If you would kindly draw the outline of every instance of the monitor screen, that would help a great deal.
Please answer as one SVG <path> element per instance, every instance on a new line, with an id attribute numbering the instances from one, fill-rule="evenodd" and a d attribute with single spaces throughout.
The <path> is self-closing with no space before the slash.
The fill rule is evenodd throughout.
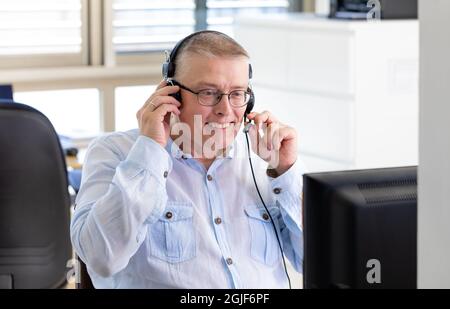
<path id="1" fill-rule="evenodd" d="M 417 167 L 391 168 L 305 174 L 303 192 L 304 265 L 304 288 L 416 288 L 417 235 Z"/>

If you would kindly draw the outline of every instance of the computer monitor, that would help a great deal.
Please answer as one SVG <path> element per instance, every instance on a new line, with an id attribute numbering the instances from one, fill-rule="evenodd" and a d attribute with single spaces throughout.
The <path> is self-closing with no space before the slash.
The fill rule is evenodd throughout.
<path id="1" fill-rule="evenodd" d="M 417 254 L 417 167 L 401 167 L 397 168 L 374 169 L 304 174 L 303 195 L 304 264 L 304 288 L 416 288 Z"/>

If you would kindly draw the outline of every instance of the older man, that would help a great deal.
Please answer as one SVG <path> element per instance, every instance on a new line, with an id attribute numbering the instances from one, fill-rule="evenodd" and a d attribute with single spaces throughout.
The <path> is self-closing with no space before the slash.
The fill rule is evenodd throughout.
<path id="1" fill-rule="evenodd" d="M 281 123 L 269 112 L 249 112 L 248 103 L 255 104 L 249 81 L 251 74 L 248 54 L 236 41 L 219 32 L 204 31 L 187 37 L 178 44 L 165 78 L 137 114 L 139 129 L 108 134 L 98 138 L 89 147 L 71 230 L 72 241 L 77 253 L 86 264 L 94 285 L 100 288 L 285 288 L 289 286 L 282 251 L 297 270 L 301 271 L 303 255 L 301 220 L 301 170 L 297 154 L 297 135 L 294 129 Z M 249 131 L 253 151 L 252 159 L 257 190 L 250 167 L 245 136 L 241 129 L 245 114 L 254 124 Z"/>

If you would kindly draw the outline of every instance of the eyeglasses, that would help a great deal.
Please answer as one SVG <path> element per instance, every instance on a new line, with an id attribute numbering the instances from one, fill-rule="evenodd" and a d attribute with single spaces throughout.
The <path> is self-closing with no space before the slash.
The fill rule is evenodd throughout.
<path id="1" fill-rule="evenodd" d="M 197 95 L 198 103 L 205 106 L 213 106 L 218 104 L 221 100 L 223 95 L 226 95 L 228 98 L 228 100 L 233 107 L 241 107 L 245 106 L 249 102 L 251 95 L 248 91 L 240 90 L 235 90 L 229 93 L 221 93 L 217 90 L 207 89 L 196 92 L 183 85 L 175 80 L 172 80 L 173 85 L 177 85 L 182 89 L 186 90 L 196 95 Z"/>

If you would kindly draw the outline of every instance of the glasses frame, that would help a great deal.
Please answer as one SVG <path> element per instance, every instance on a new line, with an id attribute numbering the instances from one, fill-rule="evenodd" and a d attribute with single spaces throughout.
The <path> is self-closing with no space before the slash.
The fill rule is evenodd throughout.
<path id="1" fill-rule="evenodd" d="M 196 95 L 198 104 L 202 105 L 203 106 L 213 106 L 217 105 L 221 101 L 223 96 L 225 95 L 228 97 L 228 101 L 230 105 L 236 108 L 240 108 L 243 107 L 247 105 L 251 97 L 251 92 L 249 92 L 247 88 L 246 92 L 245 90 L 234 90 L 229 93 L 218 93 L 216 98 L 216 102 L 212 105 L 206 104 L 201 103 L 199 96 L 199 94 L 203 91 L 209 90 L 211 89 L 206 89 L 196 92 L 177 81 L 173 79 L 171 79 L 172 84 L 175 86 L 179 86 L 180 88 L 190 92 Z M 245 103 L 241 105 L 237 106 L 233 104 L 230 98 L 231 98 L 231 94 L 235 93 L 237 91 L 242 91 L 247 95 Z"/>

